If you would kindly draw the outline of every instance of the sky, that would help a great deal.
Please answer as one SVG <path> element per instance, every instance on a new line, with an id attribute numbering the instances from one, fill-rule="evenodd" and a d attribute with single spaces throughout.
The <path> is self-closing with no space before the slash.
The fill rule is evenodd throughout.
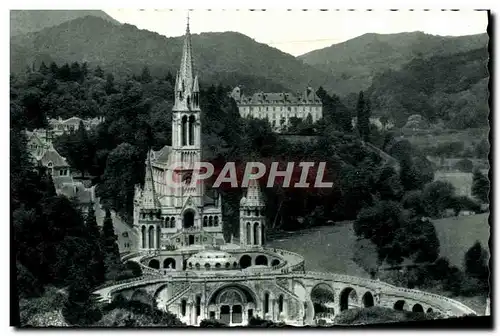
<path id="1" fill-rule="evenodd" d="M 267 44 L 295 56 L 342 42 L 367 33 L 389 34 L 402 32 L 421 31 L 429 34 L 451 36 L 468 35 L 486 32 L 488 21 L 486 11 L 475 11 L 471 10 L 451 11 L 432 10 L 428 11 L 419 10 L 411 11 L 407 10 L 397 11 L 383 10 L 363 11 L 333 10 L 329 11 L 311 10 L 306 11 L 277 9 L 264 11 L 236 10 L 207 10 L 197 9 L 189 12 L 191 33 L 234 31 L 247 35 L 258 42 Z M 133 9 L 105 9 L 105 12 L 120 22 L 134 25 L 141 29 L 146 29 L 170 37 L 184 35 L 188 11 L 179 9 L 175 10 Z"/>

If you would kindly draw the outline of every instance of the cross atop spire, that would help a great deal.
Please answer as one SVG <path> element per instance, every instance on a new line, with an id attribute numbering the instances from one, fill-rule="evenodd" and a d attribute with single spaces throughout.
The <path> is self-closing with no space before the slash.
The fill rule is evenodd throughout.
<path id="1" fill-rule="evenodd" d="M 187 109 L 196 108 L 198 104 L 198 98 L 194 97 L 193 93 L 199 92 L 197 80 L 196 81 L 193 72 L 192 50 L 190 29 L 189 22 L 189 12 L 188 10 L 187 18 L 186 35 L 185 33 L 183 48 L 182 52 L 180 69 L 177 76 L 175 88 L 176 92 L 175 97 L 175 107 L 179 109 Z"/>

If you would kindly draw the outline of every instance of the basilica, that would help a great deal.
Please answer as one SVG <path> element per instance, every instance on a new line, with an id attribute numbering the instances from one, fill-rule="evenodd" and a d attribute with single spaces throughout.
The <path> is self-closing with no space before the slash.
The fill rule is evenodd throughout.
<path id="1" fill-rule="evenodd" d="M 469 307 L 446 297 L 413 289 L 400 288 L 380 281 L 341 274 L 312 272 L 306 271 L 304 258 L 296 253 L 266 246 L 266 222 L 264 214 L 265 202 L 258 182 L 252 178 L 240 202 L 239 215 L 239 237 L 226 240 L 223 233 L 226 223 L 222 213 L 222 198 L 215 190 L 208 190 L 202 183 L 190 183 L 202 156 L 201 149 L 200 94 L 198 78 L 194 72 L 189 24 L 184 39 L 181 65 L 176 77 L 172 125 L 172 144 L 157 151 L 149 151 L 146 160 L 145 184 L 135 188 L 133 227 L 137 241 L 134 250 L 123 255 L 121 260 L 139 263 L 143 272 L 143 276 L 105 284 L 94 291 L 102 302 L 109 302 L 118 296 L 147 303 L 177 315 L 186 325 L 199 326 L 202 320 L 217 320 L 230 326 L 244 326 L 254 317 L 299 326 L 332 323 L 337 314 L 351 308 L 377 306 L 420 312 L 435 312 L 444 316 L 458 316 L 474 313 Z"/>

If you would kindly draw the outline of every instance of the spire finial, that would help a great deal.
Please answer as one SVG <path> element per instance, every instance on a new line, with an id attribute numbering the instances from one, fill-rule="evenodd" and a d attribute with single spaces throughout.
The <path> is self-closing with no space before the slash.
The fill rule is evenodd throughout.
<path id="1" fill-rule="evenodd" d="M 190 20 L 189 14 L 190 10 L 188 8 L 187 15 L 187 31 L 188 33 L 190 29 L 189 26 L 189 18 Z"/>

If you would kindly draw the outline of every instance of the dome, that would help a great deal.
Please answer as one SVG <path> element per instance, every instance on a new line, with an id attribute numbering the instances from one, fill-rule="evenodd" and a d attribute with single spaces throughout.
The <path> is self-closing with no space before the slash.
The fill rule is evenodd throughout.
<path id="1" fill-rule="evenodd" d="M 238 261 L 235 257 L 228 253 L 220 250 L 206 250 L 197 253 L 188 258 L 186 265 L 188 269 L 197 270 L 220 270 L 235 269 L 239 269 L 239 265 Z"/>

